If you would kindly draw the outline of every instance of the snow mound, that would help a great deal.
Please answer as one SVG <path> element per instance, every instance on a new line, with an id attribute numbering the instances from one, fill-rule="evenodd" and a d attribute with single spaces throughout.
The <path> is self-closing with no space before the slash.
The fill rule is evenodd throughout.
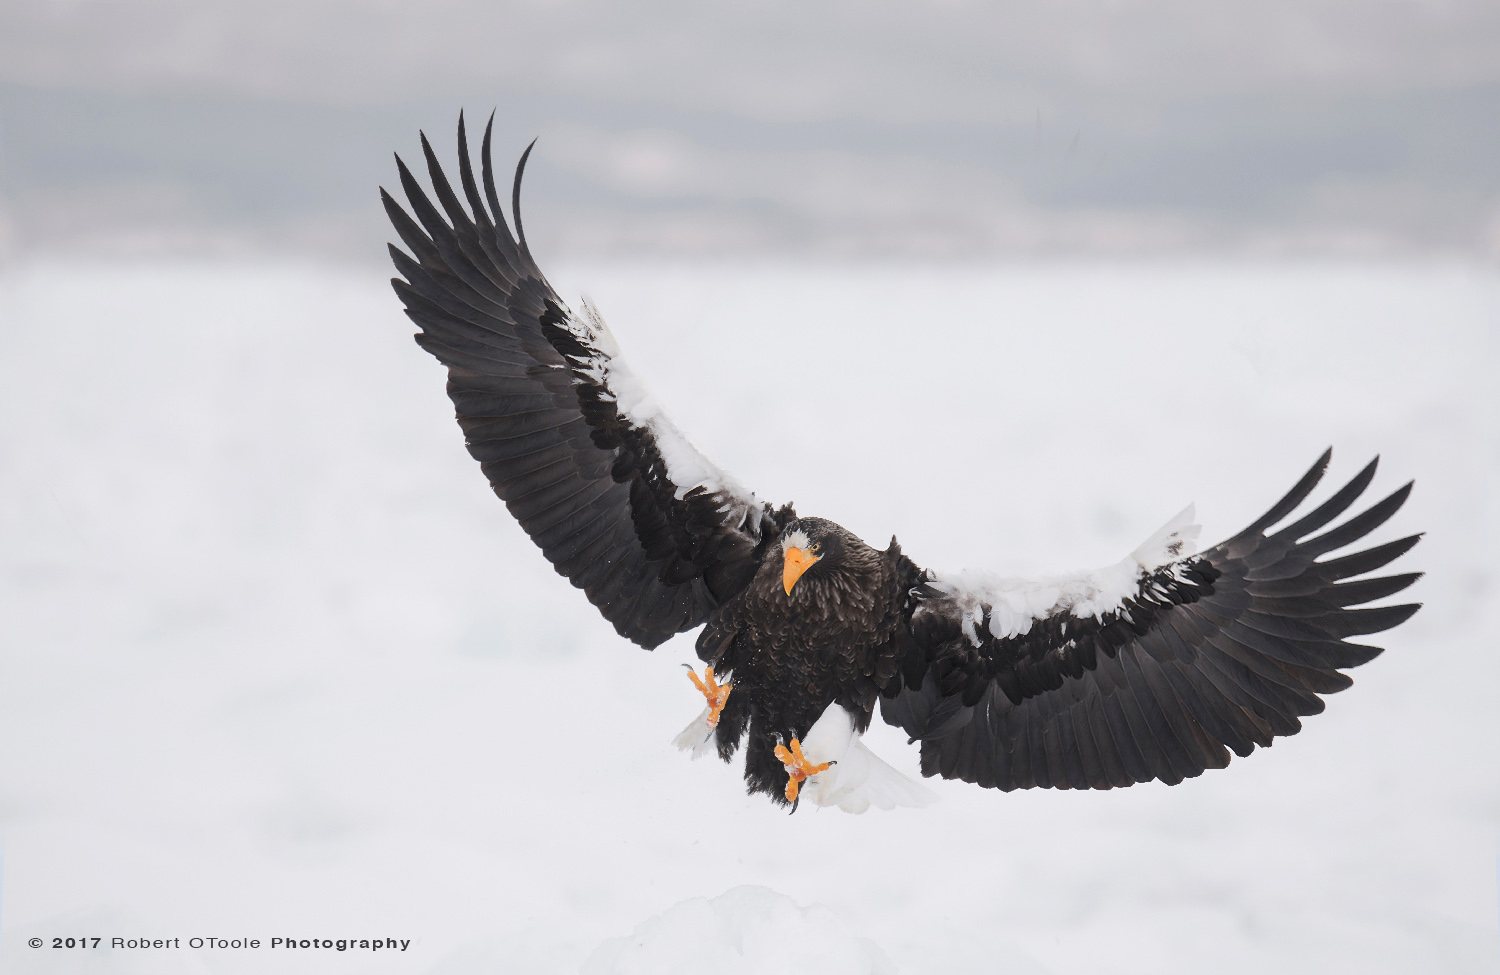
<path id="1" fill-rule="evenodd" d="M 837 914 L 822 906 L 801 907 L 787 896 L 761 886 L 746 885 L 730 889 L 714 899 L 699 897 L 686 900 L 639 924 L 630 936 L 608 940 L 592 953 L 582 968 L 583 975 L 696 975 L 708 971 L 720 975 L 751 975 L 783 971 L 817 972 L 821 975 L 894 975 L 896 969 L 884 952 L 870 940 L 855 935 Z"/>

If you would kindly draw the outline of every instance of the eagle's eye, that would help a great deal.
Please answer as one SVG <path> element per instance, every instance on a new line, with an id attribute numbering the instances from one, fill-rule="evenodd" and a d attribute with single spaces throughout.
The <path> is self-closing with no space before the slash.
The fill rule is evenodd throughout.
<path id="1" fill-rule="evenodd" d="M 818 555 L 821 547 L 819 543 L 812 543 L 809 547 L 808 551 L 814 555 Z"/>

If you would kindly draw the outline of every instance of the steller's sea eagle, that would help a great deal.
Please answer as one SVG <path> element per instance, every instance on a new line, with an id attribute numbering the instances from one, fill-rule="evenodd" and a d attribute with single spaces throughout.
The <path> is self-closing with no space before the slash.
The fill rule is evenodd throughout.
<path id="1" fill-rule="evenodd" d="M 576 315 L 564 305 L 532 259 L 521 224 L 518 195 L 529 146 L 516 168 L 512 192 L 513 237 L 496 191 L 487 125 L 476 182 L 461 115 L 457 129 L 461 201 L 423 135 L 422 146 L 439 211 L 398 156 L 399 177 L 415 219 L 382 189 L 384 206 L 407 251 L 391 246 L 396 292 L 420 330 L 415 341 L 448 367 L 448 388 L 469 450 L 501 499 L 551 563 L 628 639 L 648 649 L 701 624 L 696 648 L 706 672 L 689 674 L 708 704 L 676 741 L 696 756 L 712 750 L 727 762 L 744 742 L 747 787 L 793 807 L 802 798 L 851 811 L 928 803 L 932 794 L 873 755 L 860 741 L 876 711 L 919 743 L 921 772 L 998 788 L 1109 789 L 1157 779 L 1173 785 L 1300 730 L 1300 717 L 1322 711 L 1321 696 L 1351 685 L 1344 671 L 1382 652 L 1346 638 L 1390 629 L 1413 615 L 1419 604 L 1353 608 L 1404 590 L 1420 573 L 1367 577 L 1416 545 L 1418 535 L 1319 561 L 1357 542 L 1393 515 L 1409 495 L 1411 483 L 1333 528 L 1374 478 L 1374 460 L 1322 505 L 1282 526 L 1317 485 L 1331 458 L 1327 451 L 1281 500 L 1242 532 L 1199 552 L 1191 506 L 1116 565 L 1080 575 L 1029 581 L 923 569 L 892 543 L 879 551 L 833 522 L 765 503 L 702 455 L 658 406 L 622 358 L 612 334 L 589 302 Z"/>

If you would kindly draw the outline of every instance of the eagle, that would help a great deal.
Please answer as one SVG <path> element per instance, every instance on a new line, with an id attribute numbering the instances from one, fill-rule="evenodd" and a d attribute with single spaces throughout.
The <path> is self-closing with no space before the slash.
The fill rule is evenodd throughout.
<path id="1" fill-rule="evenodd" d="M 1301 730 L 1301 718 L 1323 710 L 1323 696 L 1350 686 L 1346 671 L 1383 652 L 1348 638 L 1389 630 L 1410 617 L 1421 604 L 1367 606 L 1408 588 L 1421 573 L 1370 576 L 1412 548 L 1421 535 L 1347 552 L 1402 507 L 1412 483 L 1339 523 L 1375 477 L 1377 457 L 1323 503 L 1299 512 L 1331 462 L 1331 448 L 1263 516 L 1221 543 L 1200 551 L 1191 505 L 1114 566 L 1026 581 L 977 571 L 944 572 L 916 564 L 895 541 L 877 549 L 835 522 L 764 501 L 707 458 L 662 409 L 628 364 L 601 315 L 587 300 L 573 313 L 548 283 L 529 250 L 520 215 L 521 178 L 535 141 L 521 154 L 511 186 L 512 232 L 498 195 L 491 157 L 493 113 L 484 131 L 477 181 L 461 113 L 456 133 L 461 199 L 422 134 L 431 198 L 398 155 L 395 161 L 410 213 L 382 188 L 381 199 L 404 249 L 391 244 L 395 291 L 417 328 L 416 343 L 447 367 L 447 388 L 468 448 L 495 492 L 546 557 L 626 639 L 649 650 L 695 627 L 703 674 L 688 670 L 705 707 L 675 741 L 695 757 L 712 753 L 727 762 L 743 747 L 747 790 L 795 810 L 802 799 L 851 812 L 927 804 L 934 794 L 875 755 L 860 741 L 877 712 L 920 747 L 920 773 L 1000 789 L 1112 789 L 1155 780 L 1174 785 Z"/>

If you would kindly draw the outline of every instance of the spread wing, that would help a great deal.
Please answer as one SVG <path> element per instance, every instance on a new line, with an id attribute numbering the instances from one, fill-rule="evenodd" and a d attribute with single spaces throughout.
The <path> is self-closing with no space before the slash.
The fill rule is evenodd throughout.
<path id="1" fill-rule="evenodd" d="M 1350 609 L 1404 590 L 1420 573 L 1345 581 L 1381 568 L 1417 544 L 1417 535 L 1323 561 L 1318 558 L 1352 544 L 1386 521 L 1406 501 L 1410 484 L 1333 529 L 1314 535 L 1349 509 L 1375 476 L 1374 460 L 1324 504 L 1278 531 L 1266 533 L 1303 503 L 1326 469 L 1330 450 L 1272 510 L 1235 536 L 1197 555 L 1184 555 L 1196 533 L 1190 508 L 1119 565 L 1078 577 L 1026 583 L 967 574 L 951 578 L 933 575 L 914 613 L 902 684 L 881 704 L 884 718 L 921 742 L 921 771 L 1006 790 L 1035 787 L 1108 789 L 1155 779 L 1171 784 L 1229 764 L 1229 750 L 1241 756 L 1301 729 L 1299 718 L 1323 710 L 1322 696 L 1350 686 L 1343 670 L 1367 662 L 1382 651 L 1345 638 L 1387 630 L 1413 615 L 1419 604 Z"/>
<path id="2" fill-rule="evenodd" d="M 414 218 L 381 189 L 385 209 L 408 252 L 389 248 L 399 276 L 391 282 L 420 331 L 415 341 L 449 368 L 447 388 L 470 451 L 492 486 L 556 570 L 578 587 L 622 635 L 649 649 L 703 622 L 715 606 L 749 582 L 766 541 L 779 535 L 780 516 L 704 457 L 660 409 L 626 364 L 602 319 L 586 301 L 582 317 L 569 312 L 537 267 L 526 244 L 517 202 L 529 147 L 517 167 L 511 198 L 517 236 L 510 232 L 495 189 L 487 125 L 481 151 L 484 197 L 475 181 L 461 115 L 458 134 L 460 178 L 468 209 L 456 196 L 424 135 L 421 142 L 439 211 L 398 156 L 399 176 Z"/>

